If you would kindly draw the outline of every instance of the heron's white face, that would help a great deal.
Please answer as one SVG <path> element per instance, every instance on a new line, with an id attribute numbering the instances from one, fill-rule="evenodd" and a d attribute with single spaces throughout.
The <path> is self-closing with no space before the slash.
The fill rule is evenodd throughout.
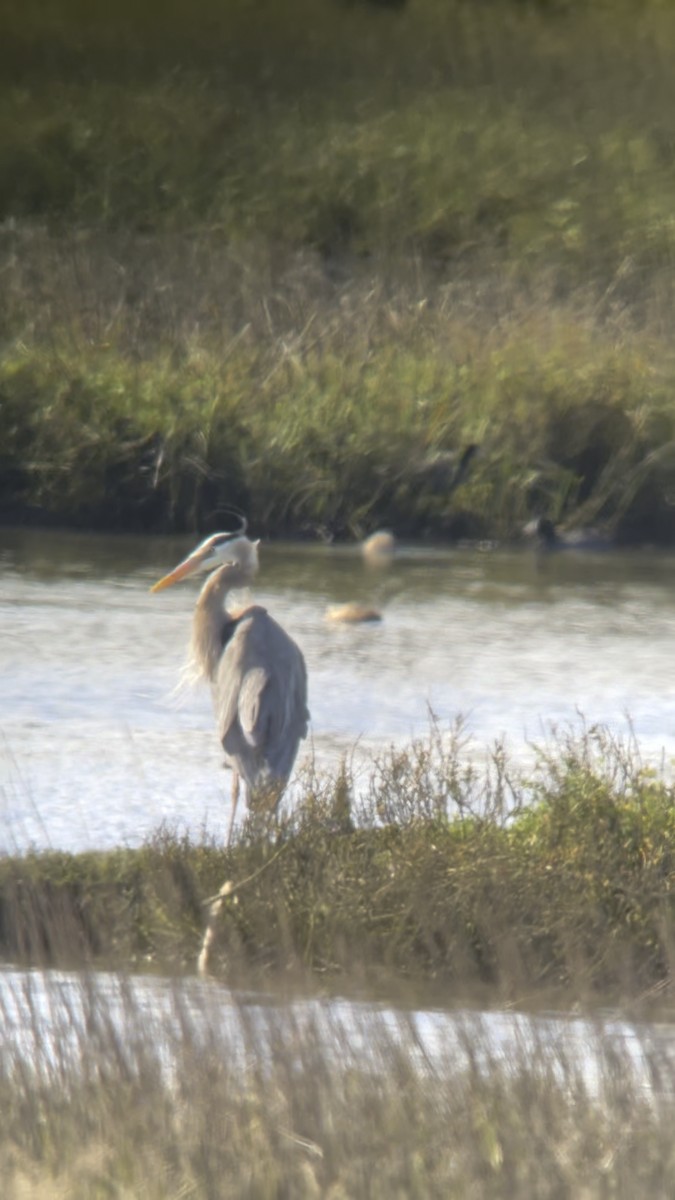
<path id="1" fill-rule="evenodd" d="M 252 575 L 258 570 L 258 540 L 252 542 L 240 532 L 233 533 L 217 533 L 207 538 L 168 574 L 153 585 L 150 590 L 154 592 L 164 589 L 195 573 L 208 571 L 229 563 L 237 563 L 248 575 Z"/>

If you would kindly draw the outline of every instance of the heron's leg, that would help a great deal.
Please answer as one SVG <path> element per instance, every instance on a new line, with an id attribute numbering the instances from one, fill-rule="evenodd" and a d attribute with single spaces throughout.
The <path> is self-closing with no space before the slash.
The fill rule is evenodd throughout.
<path id="1" fill-rule="evenodd" d="M 239 797 L 240 777 L 237 770 L 233 768 L 232 790 L 231 793 L 231 814 L 226 846 L 230 845 L 234 824 L 236 811 Z"/>

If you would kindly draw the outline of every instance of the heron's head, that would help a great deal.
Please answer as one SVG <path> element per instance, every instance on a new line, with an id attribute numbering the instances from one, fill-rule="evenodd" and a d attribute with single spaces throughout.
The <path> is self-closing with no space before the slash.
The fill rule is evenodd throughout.
<path id="1" fill-rule="evenodd" d="M 154 584 L 150 590 L 156 592 L 172 585 L 194 574 L 205 572 L 230 564 L 237 565 L 245 579 L 250 579 L 258 569 L 258 541 L 250 541 L 241 530 L 231 533 L 217 533 L 206 539 L 171 571 Z"/>

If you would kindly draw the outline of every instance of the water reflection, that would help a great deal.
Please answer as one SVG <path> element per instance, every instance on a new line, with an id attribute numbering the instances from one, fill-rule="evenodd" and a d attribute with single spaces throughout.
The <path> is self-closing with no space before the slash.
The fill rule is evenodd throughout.
<path id="1" fill-rule="evenodd" d="M 675 715 L 671 648 L 675 631 L 675 559 L 650 553 L 550 556 L 543 565 L 529 552 L 401 548 L 387 570 L 369 570 L 356 547 L 270 545 L 262 547 L 262 570 L 255 593 L 301 645 L 309 667 L 312 738 L 303 755 L 330 766 L 358 743 L 357 765 L 375 750 L 426 731 L 430 706 L 443 723 L 464 712 L 478 752 L 504 734 L 515 757 L 526 756 L 528 739 L 538 738 L 550 722 L 574 721 L 576 712 L 622 730 L 628 713 L 645 756 L 672 755 Z M 51 845 L 70 849 L 139 842 L 164 820 L 195 831 L 204 825 L 221 837 L 229 814 L 229 775 L 223 771 L 207 692 L 192 692 L 179 707 L 171 696 L 183 660 L 195 591 L 188 586 L 150 597 L 148 586 L 194 544 L 192 539 L 146 539 L 0 530 L 0 742 L 4 848 Z M 324 619 L 328 605 L 349 601 L 373 605 L 384 613 L 381 625 L 334 627 Z"/>
<path id="2" fill-rule="evenodd" d="M 391 1070 L 392 1050 L 405 1051 L 410 1064 L 419 1071 L 452 1075 L 468 1070 L 487 1076 L 497 1068 L 537 1074 L 566 1087 L 581 1079 L 592 1094 L 600 1095 L 609 1080 L 619 1080 L 624 1096 L 647 1089 L 672 1096 L 675 1077 L 675 1032 L 671 1024 L 629 1022 L 619 1017 L 599 1015 L 592 1019 L 560 1015 L 462 1009 L 400 1009 L 387 1005 L 341 998 L 276 1000 L 270 995 L 236 993 L 219 984 L 188 978 L 143 977 L 101 972 L 30 971 L 8 967 L 0 969 L 0 1063 L 49 1077 L 57 1070 L 61 1079 L 80 1070 L 91 1076 L 92 1064 L 114 1051 L 115 1065 L 123 1063 L 131 1078 L 149 1054 L 171 1083 L 180 1067 L 187 1043 L 194 1051 L 202 1045 L 230 1067 L 243 1070 L 254 1058 L 258 1065 L 271 1067 L 280 1047 L 312 1046 L 330 1061 L 365 1069 Z"/>

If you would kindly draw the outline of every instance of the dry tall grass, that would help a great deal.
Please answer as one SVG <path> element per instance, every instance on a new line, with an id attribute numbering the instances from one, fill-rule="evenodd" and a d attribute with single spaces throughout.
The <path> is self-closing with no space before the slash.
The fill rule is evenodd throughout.
<path id="1" fill-rule="evenodd" d="M 513 1004 L 534 995 L 549 1002 L 630 1003 L 639 1009 L 652 996 L 667 997 L 675 958 L 672 848 L 675 837 L 674 785 L 641 765 L 638 748 L 596 728 L 561 734 L 526 779 L 499 746 L 484 766 L 476 762 L 459 729 L 449 734 L 434 727 L 429 738 L 382 756 L 361 799 L 355 799 L 348 771 L 302 782 L 300 798 L 280 831 L 261 818 L 250 820 L 229 849 L 161 832 L 143 848 L 81 854 L 45 853 L 0 860 L 0 948 L 4 957 L 30 964 L 116 966 L 194 971 L 206 919 L 206 901 L 228 880 L 233 884 L 220 912 L 211 963 L 214 974 L 266 986 L 269 979 L 300 971 L 319 978 L 385 986 L 396 980 L 451 988 L 454 995 L 480 994 Z"/>
<path id="2" fill-rule="evenodd" d="M 164 1200 L 281 1197 L 380 1198 L 428 1197 L 554 1199 L 567 1196 L 667 1199 L 674 1185 L 674 1063 L 665 1032 L 595 1022 L 579 1037 L 580 1024 L 459 1014 L 443 1036 L 439 1017 L 397 1015 L 358 1005 L 268 1005 L 253 997 L 236 1002 L 220 990 L 154 981 L 141 986 L 123 978 L 14 977 L 0 981 L 3 1020 L 0 1038 L 0 1167 L 6 1200 L 124 1197 Z"/>
<path id="3" fill-rule="evenodd" d="M 113 528 L 215 528 L 228 505 L 244 506 L 260 532 L 361 536 L 379 525 L 432 536 L 513 537 L 531 514 L 600 523 L 623 540 L 673 541 L 674 430 L 672 358 L 673 14 L 664 4 L 482 5 L 426 0 L 396 7 L 290 0 L 283 10 L 267 5 L 265 22 L 245 0 L 164 7 L 145 1 L 115 8 L 61 4 L 47 22 L 33 2 L 4 13 L 0 50 L 1 380 L 0 495 L 3 511 Z M 471 442 L 485 448 L 465 484 L 450 498 L 420 469 L 434 457 Z"/>

